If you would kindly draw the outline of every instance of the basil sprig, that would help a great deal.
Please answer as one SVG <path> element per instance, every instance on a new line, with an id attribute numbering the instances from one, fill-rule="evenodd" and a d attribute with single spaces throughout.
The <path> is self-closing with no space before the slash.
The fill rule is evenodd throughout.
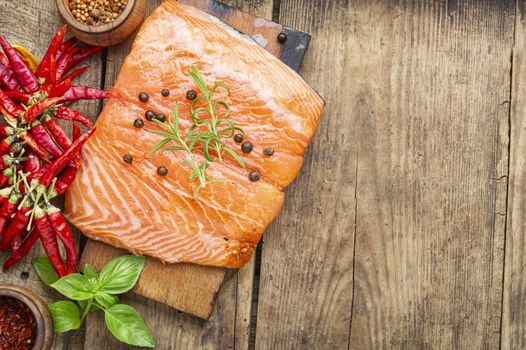
<path id="1" fill-rule="evenodd" d="M 155 344 L 151 332 L 137 311 L 131 306 L 119 303 L 118 295 L 131 290 L 137 282 L 144 267 L 145 261 L 144 257 L 124 255 L 112 260 L 98 273 L 92 266 L 86 265 L 83 274 L 79 273 L 71 274 L 59 279 L 58 275 L 47 257 L 35 258 L 32 263 L 40 279 L 47 285 L 53 288 L 66 297 L 73 300 L 77 301 L 78 305 L 71 301 L 59 301 L 49 305 L 56 332 L 63 332 L 79 329 L 89 313 L 100 309 L 104 311 L 106 324 L 110 332 L 120 341 L 130 345 L 154 348 Z"/>

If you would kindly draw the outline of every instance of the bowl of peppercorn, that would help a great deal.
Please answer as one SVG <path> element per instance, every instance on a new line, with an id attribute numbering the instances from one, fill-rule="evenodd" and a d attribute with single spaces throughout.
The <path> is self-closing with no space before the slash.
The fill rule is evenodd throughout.
<path id="1" fill-rule="evenodd" d="M 0 349 L 8 349 L 29 350 L 33 349 L 44 350 L 50 350 L 53 340 L 54 330 L 51 316 L 45 303 L 39 295 L 24 287 L 13 285 L 0 285 Z"/>
<path id="2" fill-rule="evenodd" d="M 80 40 L 90 45 L 109 46 L 117 44 L 129 37 L 139 26 L 144 18 L 147 2 L 147 0 L 56 0 L 58 9 L 62 17 L 67 24 L 72 34 Z"/>

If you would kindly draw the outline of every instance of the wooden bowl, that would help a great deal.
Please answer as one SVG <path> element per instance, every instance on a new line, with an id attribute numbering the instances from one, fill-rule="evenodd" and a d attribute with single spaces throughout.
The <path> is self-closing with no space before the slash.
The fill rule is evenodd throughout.
<path id="1" fill-rule="evenodd" d="M 17 299 L 24 303 L 31 311 L 35 317 L 37 329 L 37 332 L 33 349 L 48 350 L 51 348 L 53 340 L 54 332 L 52 319 L 45 303 L 40 296 L 27 288 L 15 285 L 2 285 L 0 287 L 0 296 L 5 296 Z"/>
<path id="2" fill-rule="evenodd" d="M 117 44 L 129 37 L 138 27 L 141 23 L 144 17 L 147 3 L 147 0 L 129 0 L 122 13 L 113 21 L 109 23 L 101 25 L 88 25 L 77 20 L 70 11 L 68 4 L 68 0 L 56 0 L 57 7 L 62 17 L 67 24 L 72 34 L 80 40 L 90 45 L 109 46 Z"/>

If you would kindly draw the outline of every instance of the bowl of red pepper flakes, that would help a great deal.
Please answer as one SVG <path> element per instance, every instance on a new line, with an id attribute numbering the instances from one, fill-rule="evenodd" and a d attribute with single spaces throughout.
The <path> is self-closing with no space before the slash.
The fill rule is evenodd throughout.
<path id="1" fill-rule="evenodd" d="M 50 350 L 52 343 L 54 334 L 52 320 L 47 307 L 45 303 L 40 296 L 25 287 L 14 285 L 0 285 L 0 350 L 10 350 L 14 349 L 21 350 Z"/>

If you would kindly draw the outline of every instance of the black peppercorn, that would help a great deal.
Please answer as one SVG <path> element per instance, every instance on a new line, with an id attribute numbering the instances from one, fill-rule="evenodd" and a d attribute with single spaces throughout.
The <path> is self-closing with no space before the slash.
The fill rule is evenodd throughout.
<path id="1" fill-rule="evenodd" d="M 287 40 L 287 35 L 284 33 L 282 32 L 278 34 L 277 39 L 279 43 L 285 43 Z"/>
<path id="2" fill-rule="evenodd" d="M 269 157 L 273 155 L 275 151 L 274 152 L 274 148 L 269 146 L 270 147 L 266 147 L 263 151 L 264 155 L 269 156 Z"/>
<path id="3" fill-rule="evenodd" d="M 141 92 L 138 97 L 141 102 L 148 102 L 149 98 L 148 94 L 144 92 Z"/>
<path id="4" fill-rule="evenodd" d="M 261 176 L 261 174 L 257 171 L 251 171 L 249 175 L 249 180 L 253 182 L 256 182 L 260 180 Z"/>
<path id="5" fill-rule="evenodd" d="M 169 96 L 170 92 L 169 90 L 165 88 L 166 89 L 162 89 L 161 92 L 162 96 L 166 97 Z"/>
<path id="6" fill-rule="evenodd" d="M 126 163 L 131 164 L 133 160 L 132 156 L 128 154 L 127 154 L 123 156 L 123 161 Z"/>
<path id="7" fill-rule="evenodd" d="M 151 110 L 148 110 L 147 112 L 146 110 L 145 117 L 148 121 L 152 121 L 152 119 L 156 117 L 156 113 Z"/>
<path id="8" fill-rule="evenodd" d="M 144 126 L 144 122 L 141 118 L 137 118 L 134 122 L 134 126 L 137 128 L 142 128 Z"/>
<path id="9" fill-rule="evenodd" d="M 194 90 L 188 90 L 186 94 L 186 98 L 189 100 L 195 100 L 193 99 L 197 98 L 197 92 Z"/>
<path id="10" fill-rule="evenodd" d="M 163 114 L 158 114 L 155 118 L 161 122 L 165 123 L 164 122 L 166 121 L 166 116 Z"/>
<path id="11" fill-rule="evenodd" d="M 243 142 L 242 147 L 241 145 L 242 152 L 247 154 L 251 152 L 253 150 L 253 146 L 252 142 L 246 141 L 247 142 Z"/>
<path id="12" fill-rule="evenodd" d="M 161 166 L 157 168 L 157 173 L 162 176 L 166 176 L 168 174 L 168 170 L 165 166 Z"/>
<path id="13" fill-rule="evenodd" d="M 244 138 L 242 134 L 239 133 L 235 135 L 234 138 L 235 142 L 240 143 L 242 142 Z"/>

